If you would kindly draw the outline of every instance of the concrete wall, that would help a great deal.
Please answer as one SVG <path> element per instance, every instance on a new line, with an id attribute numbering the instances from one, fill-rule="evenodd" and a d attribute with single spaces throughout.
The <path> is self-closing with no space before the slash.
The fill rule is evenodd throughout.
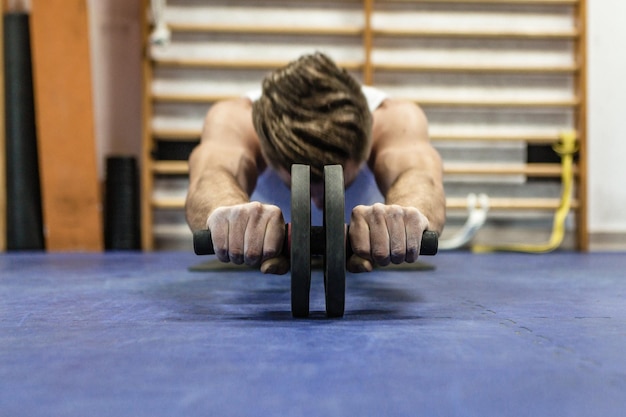
<path id="1" fill-rule="evenodd" d="M 622 45 L 626 35 L 626 27 L 623 23 L 623 18 L 626 14 L 626 3 L 622 0 L 589 0 L 589 34 L 588 39 L 589 61 L 589 115 L 590 157 L 589 161 L 590 179 L 589 183 L 590 213 L 589 223 L 591 231 L 597 233 L 617 232 L 626 234 L 626 90 L 626 49 Z M 626 247 L 626 237 L 622 242 Z"/>

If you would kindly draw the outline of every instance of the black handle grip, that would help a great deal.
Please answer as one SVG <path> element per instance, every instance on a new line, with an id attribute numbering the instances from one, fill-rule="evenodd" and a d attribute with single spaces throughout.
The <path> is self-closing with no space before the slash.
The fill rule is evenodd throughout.
<path id="1" fill-rule="evenodd" d="M 193 233 L 193 241 L 194 251 L 196 255 L 211 255 L 215 254 L 210 230 L 198 230 Z M 420 255 L 436 255 L 438 251 L 438 236 L 436 232 L 430 231 L 425 231 L 422 236 L 420 250 Z M 311 244 L 312 250 L 312 254 L 317 255 L 324 255 L 323 243 L 317 242 Z M 283 247 L 284 253 L 288 253 L 288 241 L 289 225 L 285 225 L 286 229 L 285 238 L 285 242 Z M 323 234 L 317 233 L 312 233 L 311 236 L 323 236 Z M 311 229 L 322 228 L 319 226 L 315 226 Z M 351 248 L 348 248 L 349 253 L 352 253 Z M 348 238 L 347 245 L 350 245 Z"/>

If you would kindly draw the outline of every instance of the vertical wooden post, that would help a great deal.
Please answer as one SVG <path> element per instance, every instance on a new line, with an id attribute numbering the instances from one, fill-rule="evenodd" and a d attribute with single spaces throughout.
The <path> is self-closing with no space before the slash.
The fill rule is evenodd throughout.
<path id="1" fill-rule="evenodd" d="M 373 0 L 364 0 L 363 6 L 364 8 L 364 26 L 363 37 L 364 57 L 363 80 L 364 84 L 369 85 L 373 85 L 373 68 L 371 59 L 373 39 L 372 26 Z"/>
<path id="2" fill-rule="evenodd" d="M 6 217 L 7 213 L 6 190 L 6 172 L 5 153 L 6 149 L 5 136 L 5 105 L 4 72 L 4 17 L 6 9 L 5 0 L 2 0 L 0 4 L 0 93 L 0 252 L 6 251 L 7 241 L 7 230 Z"/>
<path id="3" fill-rule="evenodd" d="M 151 121 L 152 117 L 151 83 L 152 81 L 152 64 L 150 54 L 150 48 L 149 39 L 151 27 L 147 17 L 147 13 L 149 5 L 149 0 L 142 0 L 141 5 L 143 57 L 142 64 L 142 76 L 143 80 L 142 89 L 142 140 L 141 175 L 141 235 L 142 249 L 147 251 L 154 250 L 153 217 L 152 209 L 153 173 L 153 167 L 152 152 L 153 146 Z"/>
<path id="4" fill-rule="evenodd" d="M 32 0 L 31 24 L 37 129 L 46 249 L 53 251 L 99 251 L 103 249 L 102 203 L 97 171 L 94 117 L 88 19 L 87 0 Z"/>
<path id="5" fill-rule="evenodd" d="M 577 79 L 577 94 L 579 101 L 578 110 L 576 116 L 579 144 L 579 157 L 578 164 L 579 170 L 578 181 L 579 183 L 577 188 L 579 204 L 576 221 L 577 225 L 577 245 L 579 250 L 584 251 L 589 251 L 588 212 L 588 155 L 587 132 L 587 30 L 587 11 L 586 0 L 579 0 L 578 3 L 576 13 L 578 28 L 577 51 L 577 64 L 579 68 Z"/>

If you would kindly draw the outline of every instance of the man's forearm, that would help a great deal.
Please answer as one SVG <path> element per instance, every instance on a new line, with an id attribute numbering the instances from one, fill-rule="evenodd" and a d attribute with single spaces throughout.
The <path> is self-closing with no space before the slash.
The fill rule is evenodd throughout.
<path id="1" fill-rule="evenodd" d="M 376 177 L 377 183 L 385 198 L 386 204 L 417 208 L 428 220 L 430 229 L 441 234 L 445 221 L 445 199 L 443 187 L 443 173 L 441 157 L 430 142 L 428 134 L 428 122 L 422 110 L 411 101 L 390 99 L 374 113 L 373 138 L 373 147 L 369 162 Z"/>
<path id="2" fill-rule="evenodd" d="M 247 99 L 237 99 L 217 103 L 212 106 L 205 119 L 201 142 L 192 152 L 189 159 L 189 188 L 185 206 L 187 222 L 192 230 L 204 229 L 210 214 L 217 208 L 245 203 L 249 201 L 249 195 L 255 187 L 259 170 L 264 168 L 260 154 L 258 139 L 252 125 L 251 104 Z"/>
<path id="3" fill-rule="evenodd" d="M 188 224 L 192 230 L 196 230 L 205 229 L 208 216 L 218 207 L 228 206 L 245 203 L 249 201 L 249 196 L 240 186 L 233 175 L 222 169 L 211 169 L 203 172 L 201 177 L 194 181 L 190 186 L 186 201 L 185 211 Z"/>
<path id="4" fill-rule="evenodd" d="M 394 204 L 407 207 L 414 207 L 420 210 L 429 220 L 429 229 L 441 234 L 445 223 L 445 197 L 443 187 L 440 180 L 431 174 L 421 169 L 414 168 L 407 170 L 399 175 L 388 191 L 385 197 L 386 204 Z"/>

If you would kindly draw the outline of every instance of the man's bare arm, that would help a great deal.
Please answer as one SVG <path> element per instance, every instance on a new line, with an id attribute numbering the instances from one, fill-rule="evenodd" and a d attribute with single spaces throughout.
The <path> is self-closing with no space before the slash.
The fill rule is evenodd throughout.
<path id="1" fill-rule="evenodd" d="M 264 169 L 257 138 L 252 123 L 250 102 L 244 98 L 215 104 L 209 111 L 206 116 L 200 144 L 193 151 L 189 160 L 189 187 L 186 203 L 186 213 L 188 224 L 192 230 L 206 229 L 208 216 L 218 207 L 235 205 L 248 202 L 250 194 L 254 188 L 259 171 Z"/>
<path id="2" fill-rule="evenodd" d="M 413 103 L 397 100 L 387 100 L 374 112 L 373 143 L 369 163 L 375 175 L 379 187 L 385 198 L 385 204 L 375 204 L 371 206 L 358 206 L 353 209 L 351 219 L 350 238 L 355 255 L 348 261 L 348 269 L 353 272 L 370 272 L 375 264 L 384 266 L 390 263 L 414 262 L 418 258 L 423 230 L 431 230 L 441 233 L 445 220 L 445 201 L 442 182 L 442 169 L 441 158 L 429 142 L 427 122 L 421 110 Z"/>
<path id="3" fill-rule="evenodd" d="M 187 220 L 192 230 L 210 228 L 216 255 L 221 261 L 260 267 L 262 272 L 282 274 L 288 271 L 289 266 L 285 256 L 280 254 L 284 237 L 284 222 L 281 210 L 276 206 L 249 201 L 249 197 L 255 187 L 259 172 L 266 168 L 262 157 L 258 137 L 253 127 L 250 101 L 244 98 L 217 103 L 207 114 L 200 144 L 194 150 L 189 159 L 190 181 L 186 204 Z"/>
<path id="4" fill-rule="evenodd" d="M 393 100 L 389 100 L 377 111 L 373 128 L 374 141 L 370 162 L 379 187 L 385 198 L 386 204 L 417 208 L 429 221 L 429 229 L 441 233 L 445 222 L 445 198 L 443 186 L 443 172 L 441 158 L 430 142 L 428 134 L 428 125 L 426 117 L 419 107 L 410 102 Z"/>

